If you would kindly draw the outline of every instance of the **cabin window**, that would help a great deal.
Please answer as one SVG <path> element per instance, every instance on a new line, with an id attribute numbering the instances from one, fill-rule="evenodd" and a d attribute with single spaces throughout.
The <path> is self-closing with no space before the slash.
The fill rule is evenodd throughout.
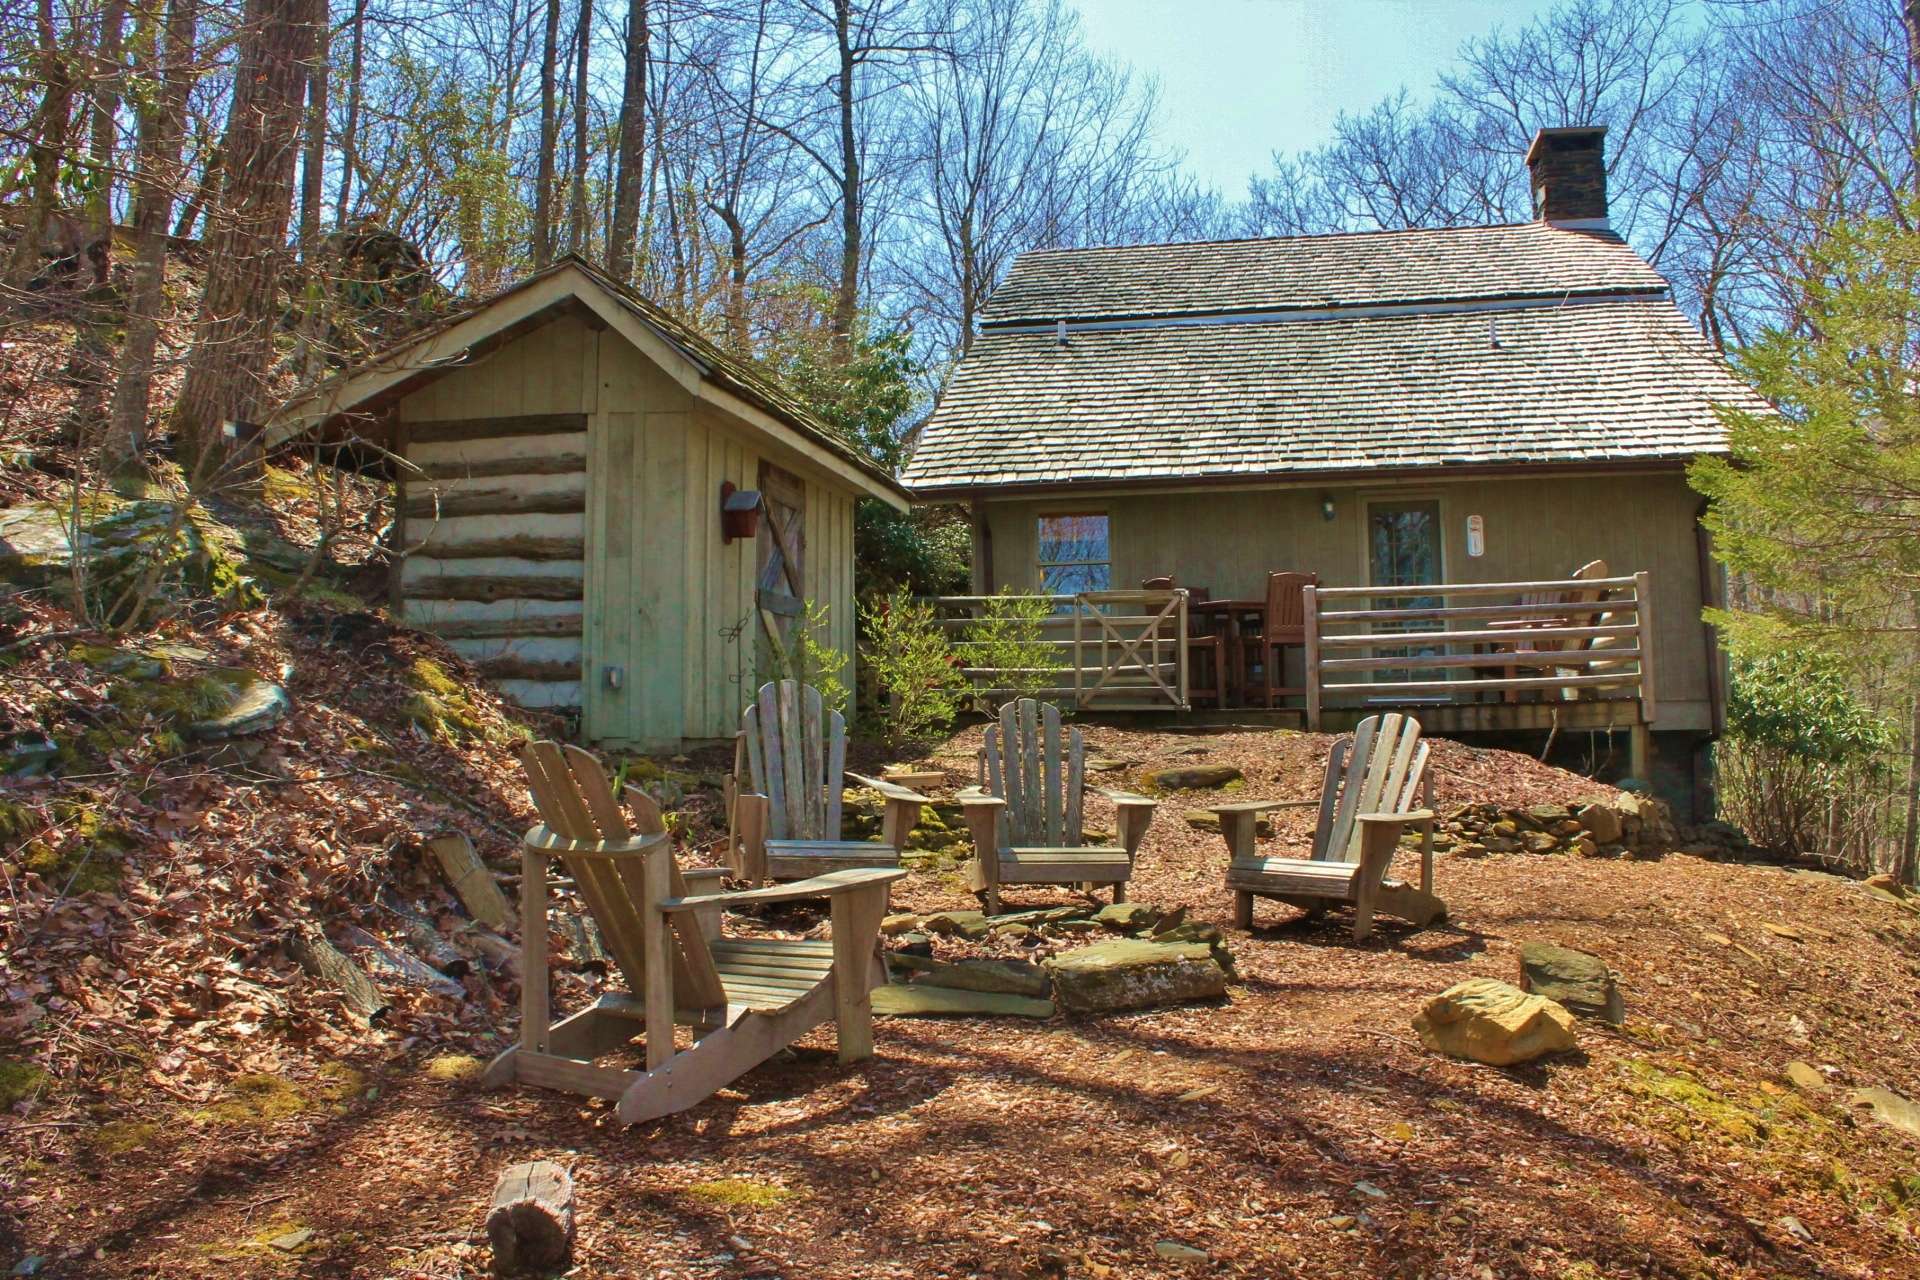
<path id="1" fill-rule="evenodd" d="M 1070 594 L 1108 590 L 1111 586 L 1111 563 L 1108 516 L 1104 513 L 1071 513 L 1040 516 L 1038 524 L 1038 564 L 1041 592 L 1048 594 Z"/>

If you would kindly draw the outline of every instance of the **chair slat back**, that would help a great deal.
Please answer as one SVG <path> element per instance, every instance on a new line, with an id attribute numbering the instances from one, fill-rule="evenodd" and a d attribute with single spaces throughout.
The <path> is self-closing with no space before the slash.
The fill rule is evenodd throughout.
<path id="1" fill-rule="evenodd" d="M 846 748 L 845 717 L 825 706 L 819 690 L 792 679 L 765 683 L 743 714 L 743 729 L 751 789 L 769 798 L 768 839 L 837 840 L 841 835 L 843 778 Z"/>
<path id="2" fill-rule="evenodd" d="M 643 855 L 608 856 L 592 846 L 627 841 L 635 835 L 662 834 L 665 829 L 657 804 L 642 792 L 628 793 L 632 822 L 615 797 L 598 760 L 582 748 L 543 740 L 529 743 L 520 756 L 535 806 L 550 831 L 581 846 L 557 852 L 598 927 L 607 949 L 632 992 L 644 991 L 643 913 L 648 907 L 641 857 L 672 855 L 669 845 Z M 675 989 L 686 990 L 688 965 L 710 970 L 710 957 L 689 957 L 683 949 L 674 951 Z M 677 865 L 670 865 L 670 893 L 685 895 L 687 887 Z M 706 947 L 696 933 L 694 941 L 681 934 L 681 947 Z"/>
<path id="3" fill-rule="evenodd" d="M 1421 727 L 1415 719 L 1398 713 L 1367 717 L 1357 725 L 1351 743 L 1337 743 L 1329 758 L 1313 855 L 1318 860 L 1353 862 L 1359 860 L 1360 832 L 1357 818 L 1363 814 L 1405 812 L 1415 807 L 1428 756 L 1428 744 L 1421 741 Z"/>
<path id="4" fill-rule="evenodd" d="M 1084 738 L 1078 727 L 1063 728 L 1058 707 L 1025 697 L 1002 705 L 998 724 L 987 726 L 983 756 L 983 782 L 990 793 L 1005 801 L 1003 844 L 1011 846 L 1079 847 L 1082 843 L 1082 795 L 1084 787 Z"/>
<path id="5" fill-rule="evenodd" d="M 1317 575 L 1293 572 L 1273 572 L 1268 575 L 1265 614 L 1265 635 L 1270 638 L 1300 636 L 1305 630 L 1303 587 L 1319 584 Z"/>

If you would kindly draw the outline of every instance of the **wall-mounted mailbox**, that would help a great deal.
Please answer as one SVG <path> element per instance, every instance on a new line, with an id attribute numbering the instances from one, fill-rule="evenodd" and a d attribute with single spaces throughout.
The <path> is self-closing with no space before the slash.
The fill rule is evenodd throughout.
<path id="1" fill-rule="evenodd" d="M 762 504 L 762 494 L 757 490 L 738 490 L 731 481 L 723 481 L 721 488 L 722 543 L 730 543 L 738 539 L 753 539 L 756 535 Z"/>

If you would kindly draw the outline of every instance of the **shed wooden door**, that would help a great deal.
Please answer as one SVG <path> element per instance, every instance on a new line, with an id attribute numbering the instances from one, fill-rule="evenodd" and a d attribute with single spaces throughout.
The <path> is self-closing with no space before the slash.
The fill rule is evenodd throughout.
<path id="1" fill-rule="evenodd" d="M 806 489 L 800 478 L 764 460 L 760 463 L 758 484 L 765 505 L 757 536 L 758 567 L 755 600 L 764 639 L 770 645 L 783 651 L 797 619 L 804 619 L 807 595 L 805 575 Z"/>

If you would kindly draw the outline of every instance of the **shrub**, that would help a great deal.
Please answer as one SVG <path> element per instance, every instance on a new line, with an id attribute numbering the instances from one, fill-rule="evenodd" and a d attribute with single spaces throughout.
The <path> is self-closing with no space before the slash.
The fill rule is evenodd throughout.
<path id="1" fill-rule="evenodd" d="M 965 667 L 994 670 L 997 690 L 982 697 L 994 710 L 1006 702 L 1033 696 L 1056 686 L 1058 674 L 1068 666 L 1062 648 L 1047 640 L 1045 625 L 1052 614 L 1052 606 L 1045 597 L 1018 595 L 1005 588 L 988 599 L 980 616 L 965 631 L 957 648 Z"/>
<path id="2" fill-rule="evenodd" d="M 1814 856 L 1870 872 L 1888 813 L 1892 779 L 1887 755 L 1897 744 L 1897 731 L 1854 693 L 1845 672 L 1834 658 L 1800 648 L 1736 657 L 1727 703 L 1727 733 L 1715 754 L 1723 817 L 1741 826 L 1757 844 L 1784 852 Z"/>
<path id="3" fill-rule="evenodd" d="M 920 740 L 940 734 L 951 724 L 960 709 L 967 685 L 931 604 L 916 601 L 903 589 L 861 610 L 867 663 L 885 697 L 882 712 L 885 737 L 893 744 Z"/>
<path id="4" fill-rule="evenodd" d="M 814 687 L 821 693 L 824 707 L 845 713 L 848 701 L 848 688 L 845 676 L 848 661 L 846 654 L 826 643 L 822 638 L 829 634 L 830 608 L 808 600 L 804 617 L 793 621 L 782 645 L 765 644 L 766 666 L 770 680 L 791 679 Z"/>

